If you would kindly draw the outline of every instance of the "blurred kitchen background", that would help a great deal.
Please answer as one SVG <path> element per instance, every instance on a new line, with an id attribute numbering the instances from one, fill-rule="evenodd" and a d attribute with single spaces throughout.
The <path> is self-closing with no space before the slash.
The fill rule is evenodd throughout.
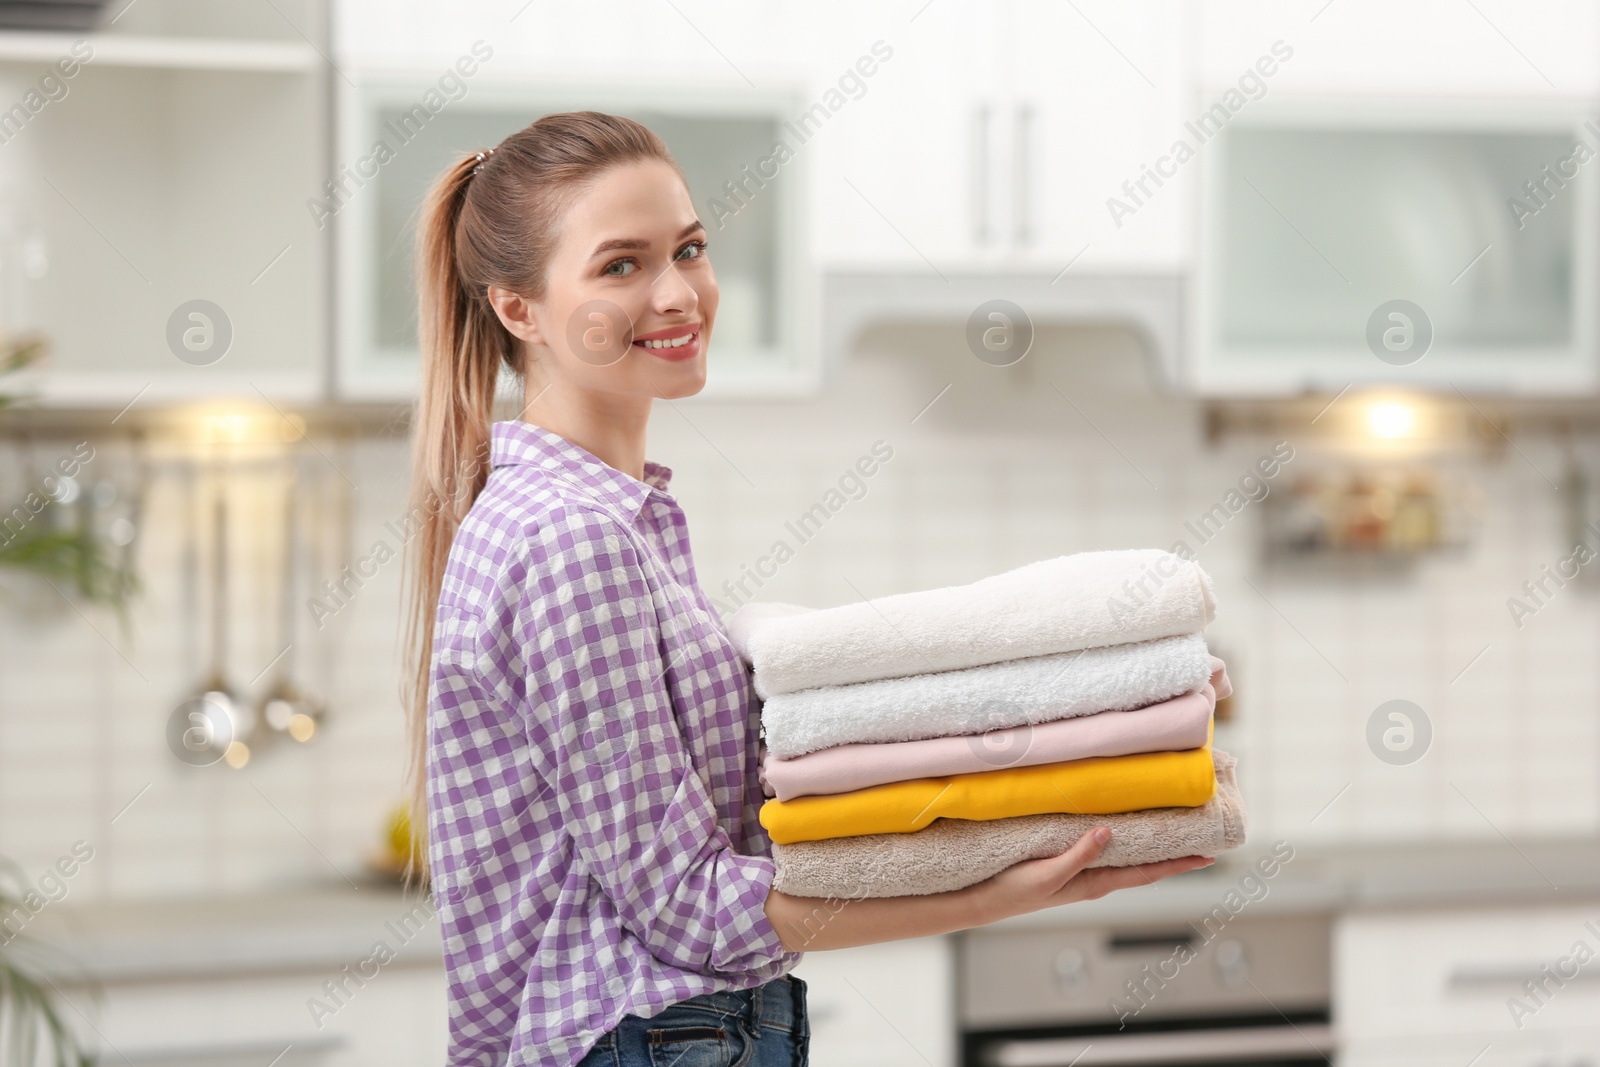
<path id="1" fill-rule="evenodd" d="M 689 175 L 723 293 L 705 394 L 657 406 L 649 445 L 690 517 L 702 585 L 727 611 L 754 597 L 823 605 L 974 579 L 1049 556 L 1091 549 L 1182 545 L 1215 577 L 1221 608 L 1209 635 L 1237 688 L 1219 710 L 1217 744 L 1239 756 L 1250 842 L 1203 873 L 955 936 L 807 955 L 816 1064 L 1312 1063 L 1579 1067 L 1599 1062 L 1600 825 L 1600 184 L 1600 4 L 1592 0 L 1278 0 L 966 0 L 748 5 L 679 0 L 580 5 L 528 0 L 84 0 L 0 4 L 0 320 L 9 372 L 0 387 L 0 853 L 7 861 L 0 1040 L 50 1013 L 102 1062 L 150 1065 L 440 1064 L 444 983 L 428 897 L 406 888 L 396 638 L 416 352 L 408 240 L 421 191 L 452 154 L 486 148 L 544 112 L 592 107 L 640 117 L 664 136 Z M 881 440 L 893 456 L 866 480 L 846 473 Z M 236 710 L 224 727 L 195 698 L 220 689 Z"/>

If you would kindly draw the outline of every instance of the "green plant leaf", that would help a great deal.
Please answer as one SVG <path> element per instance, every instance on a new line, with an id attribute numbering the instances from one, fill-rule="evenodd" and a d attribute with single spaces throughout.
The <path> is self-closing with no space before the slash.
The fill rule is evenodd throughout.
<path id="1" fill-rule="evenodd" d="M 0 1062 L 30 1066 L 39 1062 L 38 1054 L 43 1048 L 52 1067 L 92 1067 L 99 1060 L 96 1052 L 85 1047 L 77 1032 L 60 1012 L 55 991 L 26 957 L 37 954 L 39 946 L 20 932 L 3 931 L 0 942 Z M 18 908 L 27 913 L 17 892 L 0 883 L 0 916 L 10 917 Z M 0 858 L 0 865 L 17 887 L 27 884 L 14 862 Z"/>

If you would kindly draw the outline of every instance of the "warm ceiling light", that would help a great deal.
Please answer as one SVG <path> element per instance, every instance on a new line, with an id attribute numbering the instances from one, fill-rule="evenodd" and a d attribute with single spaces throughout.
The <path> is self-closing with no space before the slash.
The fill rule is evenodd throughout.
<path id="1" fill-rule="evenodd" d="M 224 760 L 232 769 L 242 769 L 249 761 L 251 753 L 248 745 L 239 741 L 232 741 L 224 751 Z"/>
<path id="2" fill-rule="evenodd" d="M 242 414 L 235 412 L 225 412 L 208 415 L 205 420 L 204 433 L 207 440 L 216 442 L 239 443 L 247 439 L 248 421 Z"/>
<path id="3" fill-rule="evenodd" d="M 297 440 L 304 432 L 304 422 L 297 416 L 287 416 L 266 405 L 243 401 L 219 401 L 193 409 L 185 414 L 186 437 L 202 444 L 230 446 L 271 445 Z"/>
<path id="4" fill-rule="evenodd" d="M 1397 439 L 1411 436 L 1416 428 L 1417 414 L 1415 409 L 1412 405 L 1396 401 L 1376 402 L 1368 408 L 1366 417 L 1368 431 L 1375 437 L 1385 439 Z"/>

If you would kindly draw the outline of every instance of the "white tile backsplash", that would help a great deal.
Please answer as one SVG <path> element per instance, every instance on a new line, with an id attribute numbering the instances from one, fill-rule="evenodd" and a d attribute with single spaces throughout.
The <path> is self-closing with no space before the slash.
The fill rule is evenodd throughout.
<path id="1" fill-rule="evenodd" d="M 687 511 L 702 586 L 722 604 L 744 598 L 723 588 L 782 538 L 796 553 L 774 576 L 746 586 L 760 598 L 820 605 L 963 581 L 1064 552 L 1189 541 L 1217 582 L 1221 611 L 1209 637 L 1229 658 L 1239 719 L 1219 727 L 1218 744 L 1237 753 L 1256 840 L 1355 841 L 1596 833 L 1600 817 L 1600 581 L 1571 581 L 1518 630 L 1504 602 L 1569 550 L 1556 491 L 1561 451 L 1534 437 L 1488 462 L 1452 461 L 1486 496 L 1480 535 L 1462 551 L 1395 574 L 1352 578 L 1265 566 L 1258 554 L 1260 504 L 1251 504 L 1202 545 L 1184 526 L 1222 497 L 1272 441 L 1205 444 L 1197 404 L 1136 385 L 1143 359 L 1126 333 L 1042 329 L 1022 376 L 980 364 L 964 351 L 959 330 L 921 327 L 872 330 L 822 398 L 757 404 L 683 402 L 654 421 L 648 454 L 674 468 L 673 491 Z M 165 748 L 165 719 L 201 677 L 208 652 L 204 581 L 186 575 L 185 513 L 197 516 L 202 564 L 211 514 L 188 497 L 176 467 L 157 463 L 148 490 L 139 554 L 146 585 L 126 636 L 106 611 L 70 608 L 55 593 L 9 579 L 0 621 L 0 852 L 36 872 L 83 838 L 98 851 L 72 892 L 110 898 L 221 892 L 354 877 L 379 843 L 388 810 L 401 799 L 402 727 L 395 649 L 401 565 L 387 562 L 320 630 L 298 611 L 297 674 L 325 694 L 331 713 L 312 745 L 261 752 L 243 771 L 181 766 Z M 363 557 L 404 509 L 405 442 L 393 439 L 325 440 L 301 459 L 309 509 L 325 543 L 298 600 L 335 575 L 336 489 L 353 482 L 348 551 Z M 230 675 L 243 687 L 277 654 L 276 512 L 266 475 L 235 484 Z M 1378 704 L 1400 697 L 1422 706 L 1434 728 L 1433 748 L 1416 764 L 1390 767 L 1367 750 L 1365 723 Z M 895 454 L 804 544 L 788 528 L 880 437 Z M 27 478 L 16 447 L 10 447 L 0 488 L 9 498 Z M 107 439 L 95 463 L 126 475 L 126 447 Z M 1299 443 L 1289 470 L 1310 469 L 1319 456 Z M 33 457 L 48 462 L 51 443 L 33 442 Z"/>

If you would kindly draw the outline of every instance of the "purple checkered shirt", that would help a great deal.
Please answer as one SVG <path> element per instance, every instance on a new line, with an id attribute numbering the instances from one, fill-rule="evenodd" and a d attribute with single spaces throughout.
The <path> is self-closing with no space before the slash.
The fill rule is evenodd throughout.
<path id="1" fill-rule="evenodd" d="M 683 510 L 666 490 L 672 470 L 647 460 L 641 482 L 547 429 L 513 420 L 492 425 L 490 475 L 450 549 L 437 617 L 428 718 L 429 849 L 448 972 L 449 1064 L 570 1067 L 628 1013 L 646 1017 L 700 993 L 752 987 L 791 971 L 802 954 L 784 951 L 763 907 L 776 869 L 756 812 L 764 799 L 757 774 L 758 705 L 748 667 L 731 645 L 696 577 Z"/>

